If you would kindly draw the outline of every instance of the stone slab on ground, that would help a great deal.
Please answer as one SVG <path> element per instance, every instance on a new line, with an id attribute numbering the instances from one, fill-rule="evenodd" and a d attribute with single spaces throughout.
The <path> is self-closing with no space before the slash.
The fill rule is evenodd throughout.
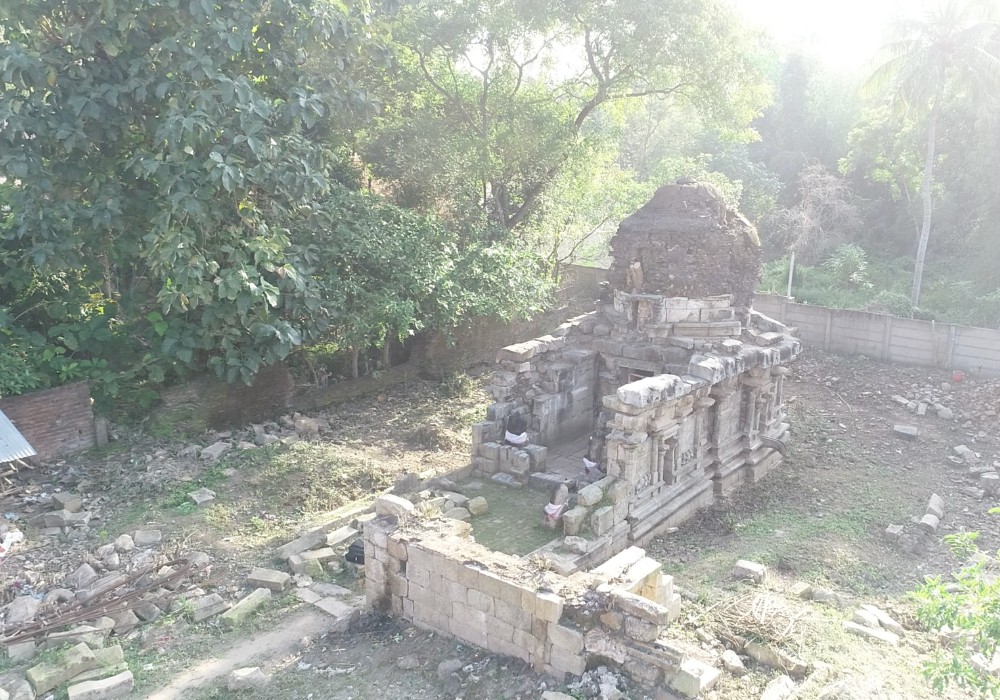
<path id="1" fill-rule="evenodd" d="M 874 615 L 881 627 L 900 637 L 905 636 L 905 630 L 902 625 L 893 618 L 885 611 L 875 606 L 867 604 L 864 604 L 860 607 Z"/>
<path id="2" fill-rule="evenodd" d="M 213 491 L 204 487 L 202 487 L 188 494 L 188 498 L 198 507 L 206 506 L 214 502 L 217 494 Z"/>
<path id="3" fill-rule="evenodd" d="M 192 618 L 194 622 L 201 622 L 213 616 L 224 612 L 230 608 L 230 603 L 217 594 L 213 593 L 194 601 L 194 608 Z"/>
<path id="4" fill-rule="evenodd" d="M 61 657 L 38 665 L 28 669 L 25 676 L 37 694 L 42 694 L 54 689 L 74 677 L 97 666 L 98 662 L 95 653 L 83 642 L 66 651 Z"/>
<path id="5" fill-rule="evenodd" d="M 259 567 L 253 569 L 247 578 L 247 584 L 255 588 L 267 588 L 274 592 L 282 592 L 291 584 L 291 575 L 285 572 Z"/>
<path id="6" fill-rule="evenodd" d="M 149 547 L 160 543 L 162 539 L 162 534 L 160 530 L 138 530 L 132 537 L 135 547 Z"/>
<path id="7" fill-rule="evenodd" d="M 721 676 L 720 670 L 693 658 L 683 661 L 678 672 L 670 682 L 670 687 L 689 698 L 697 698 L 706 691 L 711 689 L 718 681 Z"/>
<path id="8" fill-rule="evenodd" d="M 745 560 L 738 560 L 734 566 L 733 573 L 733 577 L 739 579 L 745 579 L 753 580 L 756 584 L 764 583 L 767 577 L 767 571 L 766 567 L 758 563 Z"/>
<path id="9" fill-rule="evenodd" d="M 335 618 L 335 621 L 331 628 L 332 631 L 339 632 L 345 632 L 360 614 L 360 610 L 356 607 L 347 604 L 333 597 L 325 597 L 314 603 L 315 606 Z"/>
<path id="10" fill-rule="evenodd" d="M 266 588 L 257 588 L 239 601 L 231 608 L 222 614 L 219 621 L 225 626 L 231 628 L 237 626 L 251 615 L 262 605 L 270 600 L 272 596 L 271 590 Z"/>
<path id="11" fill-rule="evenodd" d="M 793 677 L 802 677 L 807 673 L 808 667 L 805 662 L 776 647 L 759 642 L 749 642 L 745 648 L 746 653 L 757 662 L 774 669 L 783 671 Z"/>
<path id="12" fill-rule="evenodd" d="M 376 498 L 374 505 L 375 507 L 375 513 L 379 516 L 393 516 L 402 520 L 412 515 L 415 511 L 415 507 L 413 503 L 405 498 L 391 494 L 386 494 Z"/>
<path id="13" fill-rule="evenodd" d="M 899 636 L 882 628 L 873 628 L 858 624 L 854 622 L 844 621 L 843 624 L 844 629 L 850 633 L 887 643 L 893 646 L 898 646 L 899 642 Z"/>
<path id="14" fill-rule="evenodd" d="M 943 519 L 944 515 L 944 501 L 938 494 L 934 493 L 931 496 L 927 504 L 926 513 L 933 515 L 939 519 Z"/>
<path id="15" fill-rule="evenodd" d="M 795 684 L 793 680 L 786 675 L 781 675 L 769 682 L 760 697 L 760 700 L 784 700 L 789 697 L 795 688 Z"/>
<path id="16" fill-rule="evenodd" d="M 134 688 L 134 678 L 132 672 L 127 670 L 116 675 L 100 680 L 89 681 L 72 685 L 68 689 L 68 700 L 111 700 L 128 696 Z"/>
<path id="17" fill-rule="evenodd" d="M 52 496 L 53 503 L 60 509 L 68 511 L 72 513 L 81 512 L 83 503 L 81 496 L 75 494 L 64 492 L 60 492 Z"/>
<path id="18" fill-rule="evenodd" d="M 913 441 L 917 440 L 919 436 L 919 431 L 916 427 L 905 425 L 893 425 L 893 433 L 900 438 Z"/>
<path id="19" fill-rule="evenodd" d="M 246 668 L 234 669 L 229 675 L 227 681 L 227 689 L 230 691 L 236 691 L 247 690 L 255 688 L 261 688 L 269 682 L 269 678 L 260 667 L 248 667 Z"/>

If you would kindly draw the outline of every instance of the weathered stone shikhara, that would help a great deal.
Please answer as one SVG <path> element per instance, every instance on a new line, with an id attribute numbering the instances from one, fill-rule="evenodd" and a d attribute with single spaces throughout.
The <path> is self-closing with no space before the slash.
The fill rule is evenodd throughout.
<path id="1" fill-rule="evenodd" d="M 492 552 L 472 541 L 465 523 L 446 531 L 407 515 L 384 515 L 365 526 L 368 601 L 425 626 L 527 661 L 556 675 L 579 673 L 594 660 L 615 662 L 648 686 L 664 684 L 692 697 L 710 687 L 719 674 L 695 648 L 687 651 L 668 640 L 667 628 L 679 612 L 680 600 L 669 577 L 637 547 L 746 481 L 757 481 L 782 462 L 787 427 L 783 399 L 784 365 L 800 353 L 800 343 L 785 326 L 752 310 L 753 292 L 760 275 L 760 245 L 751 223 L 727 206 L 711 184 L 664 185 L 645 206 L 623 222 L 611 243 L 614 261 L 609 272 L 609 284 L 593 312 L 569 320 L 548 335 L 501 349 L 487 420 L 473 426 L 473 473 L 546 490 L 565 483 L 577 494 L 561 519 L 563 534 L 577 539 L 545 548 L 549 554 L 562 551 L 542 570 L 534 561 Z M 510 417 L 524 417 L 530 444 L 518 447 L 503 442 Z M 583 450 L 595 468 L 584 468 Z"/>

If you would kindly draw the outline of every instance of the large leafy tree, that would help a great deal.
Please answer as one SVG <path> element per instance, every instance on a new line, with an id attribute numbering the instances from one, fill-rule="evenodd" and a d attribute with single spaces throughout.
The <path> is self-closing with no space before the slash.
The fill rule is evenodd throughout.
<path id="1" fill-rule="evenodd" d="M 618 106 L 652 96 L 693 104 L 703 117 L 732 131 L 743 129 L 766 101 L 767 91 L 754 63 L 752 45 L 720 2 L 697 0 L 671 0 L 654 8 L 641 0 L 585 1 L 539 3 L 529 0 L 476 0 L 460 3 L 432 0 L 407 6 L 394 37 L 404 47 L 393 87 L 398 99 L 390 101 L 368 150 L 379 177 L 390 183 L 401 201 L 447 211 L 455 216 L 487 218 L 502 230 L 522 232 L 544 214 L 544 195 L 591 145 L 587 140 L 601 137 Z"/>
<path id="2" fill-rule="evenodd" d="M 222 377 L 248 379 L 261 364 L 278 361 L 306 336 L 324 331 L 328 320 L 301 305 L 309 302 L 308 285 L 289 244 L 305 213 L 330 204 L 330 139 L 369 105 L 352 80 L 352 68 L 371 43 L 363 6 L 298 0 L 84 0 L 13 0 L 5 4 L 0 51 L 0 170 L 11 182 L 9 215 L 0 233 L 0 285 L 16 290 L 66 270 L 85 270 L 84 284 L 100 279 L 102 293 L 151 313 L 166 352 L 186 363 L 206 360 Z M 334 57 L 337 68 L 319 78 L 303 69 L 306 55 L 320 51 Z"/>
<path id="3" fill-rule="evenodd" d="M 934 170 L 936 155 L 938 121 L 948 93 L 962 93 L 981 98 L 993 98 L 1000 89 L 1000 26 L 995 18 L 995 8 L 988 3 L 971 0 L 946 0 L 921 19 L 900 22 L 883 48 L 884 59 L 868 80 L 868 89 L 874 91 L 887 90 L 900 106 L 926 115 L 926 134 L 921 189 L 923 211 L 910 298 L 914 306 L 919 303 L 927 248 L 932 226 Z"/>

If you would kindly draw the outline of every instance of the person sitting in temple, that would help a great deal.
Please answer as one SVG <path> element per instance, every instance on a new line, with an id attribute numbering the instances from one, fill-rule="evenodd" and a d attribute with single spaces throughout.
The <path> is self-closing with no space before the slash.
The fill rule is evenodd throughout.
<path id="1" fill-rule="evenodd" d="M 555 529 L 558 525 L 563 514 L 568 507 L 569 491 L 567 484 L 559 484 L 552 492 L 550 498 L 549 503 L 544 506 L 543 512 L 542 525 L 550 529 Z"/>
<path id="2" fill-rule="evenodd" d="M 597 481 L 605 476 L 605 472 L 599 461 L 599 457 L 601 442 L 593 435 L 589 441 L 587 453 L 583 458 L 586 480 L 589 482 Z"/>
<path id="3" fill-rule="evenodd" d="M 527 425 L 526 419 L 520 414 L 513 414 L 507 420 L 505 430 L 504 442 L 509 445 L 520 447 L 528 444 Z"/>

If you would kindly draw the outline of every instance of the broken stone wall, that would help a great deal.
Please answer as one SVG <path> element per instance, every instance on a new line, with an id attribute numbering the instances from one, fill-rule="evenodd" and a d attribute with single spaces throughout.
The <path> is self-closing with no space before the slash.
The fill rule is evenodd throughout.
<path id="1" fill-rule="evenodd" d="M 630 548 L 592 572 L 562 576 L 532 562 L 489 550 L 473 542 L 467 523 L 440 520 L 399 522 L 396 516 L 384 515 L 365 524 L 365 569 L 366 593 L 369 604 L 431 630 L 458 638 L 499 654 L 519 658 L 561 680 L 568 674 L 579 675 L 596 663 L 613 663 L 649 687 L 669 686 L 695 696 L 719 673 L 688 657 L 686 650 L 665 638 L 670 624 L 679 616 L 681 599 L 673 589 L 673 580 L 639 548 Z"/>
<path id="2" fill-rule="evenodd" d="M 100 442 L 95 422 L 88 382 L 79 382 L 59 387 L 1 399 L 0 408 L 28 441 L 36 451 L 38 460 L 48 460 L 59 456 L 90 449 L 107 441 L 106 432 Z"/>
<path id="3" fill-rule="evenodd" d="M 490 388 L 496 402 L 487 409 L 487 420 L 473 425 L 473 468 L 486 476 L 502 471 L 522 478 L 532 471 L 545 471 L 546 447 L 589 435 L 593 428 L 599 385 L 599 372 L 596 362 L 597 354 L 580 341 L 583 336 L 594 331 L 593 314 L 587 314 L 562 324 L 549 335 L 505 347 L 497 356 L 499 367 Z M 507 418 L 515 412 L 523 414 L 527 420 L 532 444 L 520 449 L 504 444 L 503 437 Z"/>

